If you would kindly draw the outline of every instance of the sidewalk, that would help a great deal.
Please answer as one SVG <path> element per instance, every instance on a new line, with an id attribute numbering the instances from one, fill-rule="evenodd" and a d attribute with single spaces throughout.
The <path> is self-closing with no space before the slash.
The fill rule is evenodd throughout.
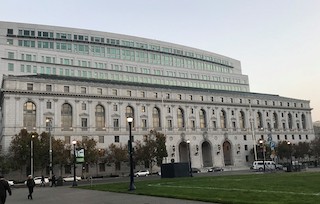
<path id="1" fill-rule="evenodd" d="M 12 196 L 8 196 L 7 199 L 6 204 L 23 204 L 27 203 L 38 204 L 66 204 L 64 203 L 73 204 L 124 204 L 128 203 L 139 204 L 209 204 L 204 202 L 192 201 L 157 197 L 145 196 L 128 194 L 124 194 L 107 192 L 88 190 L 79 189 L 68 186 L 63 186 L 59 187 L 35 187 L 33 195 L 33 200 L 27 200 L 28 188 L 12 188 Z"/>

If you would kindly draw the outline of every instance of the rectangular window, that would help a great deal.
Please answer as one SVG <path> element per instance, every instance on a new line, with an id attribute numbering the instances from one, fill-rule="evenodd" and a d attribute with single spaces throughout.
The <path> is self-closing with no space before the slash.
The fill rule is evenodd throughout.
<path id="1" fill-rule="evenodd" d="M 141 112 L 145 112 L 146 111 L 145 106 L 141 106 Z"/>
<path id="2" fill-rule="evenodd" d="M 82 131 L 87 131 L 88 125 L 87 118 L 81 118 L 81 125 Z"/>
<path id="3" fill-rule="evenodd" d="M 27 83 L 27 90 L 33 90 L 33 84 L 31 83 Z"/>
<path id="4" fill-rule="evenodd" d="M 13 39 L 7 39 L 7 45 L 13 45 Z"/>
<path id="5" fill-rule="evenodd" d="M 10 59 L 14 59 L 14 52 L 8 52 L 8 58 Z"/>
<path id="6" fill-rule="evenodd" d="M 217 129 L 217 126 L 216 121 L 213 121 L 213 129 Z"/>
<path id="7" fill-rule="evenodd" d="M 83 103 L 81 104 L 82 110 L 86 110 L 86 103 Z"/>
<path id="8" fill-rule="evenodd" d="M 52 108 L 52 104 L 49 100 L 46 105 L 47 107 L 47 109 L 51 109 Z"/>
<path id="9" fill-rule="evenodd" d="M 114 136 L 114 141 L 115 143 L 119 143 L 120 141 L 120 140 L 119 136 Z"/>
<path id="10" fill-rule="evenodd" d="M 52 85 L 46 85 L 46 92 L 52 92 Z"/>
<path id="11" fill-rule="evenodd" d="M 141 122 L 142 131 L 143 130 L 147 130 L 147 120 L 146 119 L 142 119 Z"/>
<path id="12" fill-rule="evenodd" d="M 99 172 L 105 172 L 105 163 L 99 163 Z"/>
<path id="13" fill-rule="evenodd" d="M 292 140 L 296 139 L 295 138 L 293 134 L 292 136 Z"/>
<path id="14" fill-rule="evenodd" d="M 248 145 L 244 145 L 245 150 L 247 151 L 248 149 Z"/>
<path id="15" fill-rule="evenodd" d="M 277 135 L 277 140 L 280 140 L 280 135 Z"/>
<path id="16" fill-rule="evenodd" d="M 99 143 L 104 143 L 104 136 L 99 136 Z"/>
<path id="17" fill-rule="evenodd" d="M 118 107 L 115 103 L 113 106 L 113 111 L 118 111 Z"/>
<path id="18" fill-rule="evenodd" d="M 81 93 L 84 94 L 86 93 L 86 87 L 81 87 Z"/>
<path id="19" fill-rule="evenodd" d="M 117 90 L 116 89 L 112 89 L 112 95 L 118 96 L 117 95 Z"/>
<path id="20" fill-rule="evenodd" d="M 172 129 L 173 125 L 172 124 L 172 120 L 170 119 L 168 120 L 167 121 L 167 125 L 168 129 Z"/>
<path id="21" fill-rule="evenodd" d="M 8 63 L 8 71 L 14 71 L 14 64 L 12 63 Z"/>
<path id="22" fill-rule="evenodd" d="M 97 88 L 97 94 L 102 95 L 102 88 Z"/>
<path id="23" fill-rule="evenodd" d="M 145 97 L 145 92 L 143 90 L 141 93 L 141 97 L 145 98 L 143 97 Z"/>
<path id="24" fill-rule="evenodd" d="M 69 86 L 64 86 L 64 91 L 65 93 L 69 93 Z"/>
<path id="25" fill-rule="evenodd" d="M 127 90 L 127 96 L 132 96 L 132 92 L 129 90 Z"/>
<path id="26" fill-rule="evenodd" d="M 247 136 L 245 135 L 243 135 L 243 140 L 247 140 Z"/>
<path id="27" fill-rule="evenodd" d="M 114 130 L 118 131 L 119 129 L 119 119 L 113 119 L 113 122 Z"/>
<path id="28" fill-rule="evenodd" d="M 191 129 L 194 130 L 195 130 L 196 126 L 195 128 L 195 121 L 193 120 L 189 121 L 191 122 L 190 126 L 191 124 Z"/>
<path id="29" fill-rule="evenodd" d="M 70 140 L 70 136 L 65 136 L 65 142 L 66 144 L 70 144 L 71 138 Z"/>

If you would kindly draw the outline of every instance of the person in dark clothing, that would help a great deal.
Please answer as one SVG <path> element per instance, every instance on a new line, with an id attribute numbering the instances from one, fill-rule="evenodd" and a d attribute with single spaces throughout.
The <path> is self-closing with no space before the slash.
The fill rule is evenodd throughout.
<path id="1" fill-rule="evenodd" d="M 12 194 L 11 189 L 8 183 L 4 178 L 3 176 L 0 176 L 0 204 L 5 204 L 6 199 L 7 195 L 7 190 L 9 194 L 11 196 Z"/>
<path id="2" fill-rule="evenodd" d="M 29 175 L 27 181 L 27 185 L 29 192 L 28 199 L 32 199 L 31 200 L 33 199 L 32 195 L 35 184 L 34 179 L 33 180 L 32 175 Z"/>
<path id="3" fill-rule="evenodd" d="M 41 182 L 40 187 L 45 187 L 45 179 L 43 175 L 41 177 Z"/>
<path id="4" fill-rule="evenodd" d="M 53 173 L 52 180 L 51 188 L 53 186 L 57 187 L 56 186 L 56 177 Z"/>

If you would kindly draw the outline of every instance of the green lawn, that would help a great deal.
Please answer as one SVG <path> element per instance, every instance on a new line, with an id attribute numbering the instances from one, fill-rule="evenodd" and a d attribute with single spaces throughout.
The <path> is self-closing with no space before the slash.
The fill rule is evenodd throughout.
<path id="1" fill-rule="evenodd" d="M 307 173 L 271 173 L 261 174 L 243 175 L 221 176 L 195 177 L 166 179 L 162 179 L 150 181 L 144 181 L 134 182 L 137 189 L 133 192 L 128 192 L 129 180 L 125 183 L 115 183 L 81 187 L 82 188 L 97 190 L 146 195 L 185 199 L 203 201 L 222 203 L 239 203 L 243 204 L 256 203 L 281 203 L 285 204 L 292 203 L 301 204 L 312 203 L 316 204 L 320 203 L 320 173 Z"/>

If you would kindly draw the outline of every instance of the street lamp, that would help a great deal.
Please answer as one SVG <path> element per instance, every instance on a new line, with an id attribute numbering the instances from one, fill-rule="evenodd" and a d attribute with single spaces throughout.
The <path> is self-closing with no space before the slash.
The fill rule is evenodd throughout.
<path id="1" fill-rule="evenodd" d="M 193 177 L 192 170 L 191 160 L 190 145 L 190 140 L 187 140 L 187 147 L 188 153 L 189 167 L 189 173 L 190 177 Z"/>
<path id="2" fill-rule="evenodd" d="M 287 141 L 287 144 L 289 148 L 289 151 L 290 163 L 288 167 L 290 168 L 286 171 L 291 172 L 292 170 L 292 149 L 291 142 L 289 141 Z"/>
<path id="3" fill-rule="evenodd" d="M 47 118 L 46 121 L 49 132 L 49 177 L 51 180 L 51 187 L 52 185 L 52 170 L 53 172 L 52 163 L 52 137 L 51 133 L 52 125 L 52 120 L 51 118 Z"/>
<path id="4" fill-rule="evenodd" d="M 132 127 L 133 117 L 129 116 L 128 118 L 127 116 L 127 121 L 129 125 L 129 135 L 128 146 L 129 150 L 130 166 L 130 182 L 129 191 L 132 191 L 136 189 L 136 188 L 134 184 L 133 166 L 133 159 L 132 142 Z"/>
<path id="5" fill-rule="evenodd" d="M 30 148 L 31 146 L 30 150 L 31 158 L 30 164 L 31 168 L 31 173 L 30 173 L 33 178 L 33 171 L 34 173 L 33 166 L 34 168 L 33 155 L 33 140 L 35 136 L 35 135 L 32 134 L 31 139 L 31 143 Z"/>
<path id="6" fill-rule="evenodd" d="M 72 142 L 73 146 L 73 156 L 74 154 L 73 159 L 73 169 L 74 177 L 72 186 L 75 187 L 73 186 L 77 186 L 76 175 L 76 145 L 77 141 L 73 140 Z"/>
<path id="7" fill-rule="evenodd" d="M 265 173 L 265 148 L 264 141 L 265 140 L 261 139 L 259 141 L 261 149 L 261 151 L 263 155 L 263 169 Z"/>

